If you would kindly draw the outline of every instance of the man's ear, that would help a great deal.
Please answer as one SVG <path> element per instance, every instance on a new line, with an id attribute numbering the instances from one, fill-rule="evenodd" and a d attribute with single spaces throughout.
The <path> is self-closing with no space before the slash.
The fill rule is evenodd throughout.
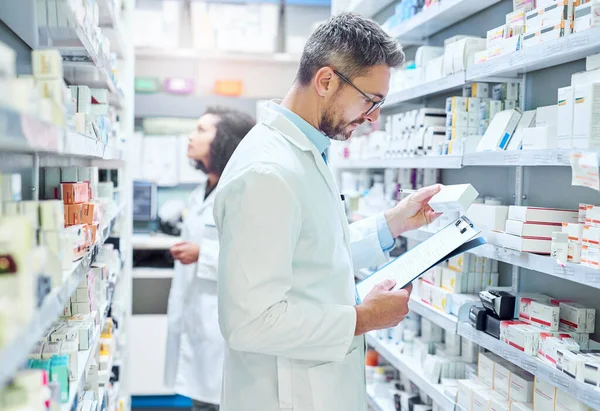
<path id="1" fill-rule="evenodd" d="M 333 70 L 329 67 L 323 67 L 317 71 L 313 79 L 313 84 L 318 95 L 322 97 L 325 97 L 334 93 L 338 86 L 337 82 L 334 80 L 335 74 Z"/>

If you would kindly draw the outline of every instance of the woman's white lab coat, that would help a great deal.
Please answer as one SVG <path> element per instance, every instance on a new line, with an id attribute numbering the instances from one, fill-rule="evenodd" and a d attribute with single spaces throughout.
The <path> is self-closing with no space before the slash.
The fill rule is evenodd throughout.
<path id="1" fill-rule="evenodd" d="M 177 393 L 199 401 L 215 404 L 220 404 L 224 350 L 224 341 L 220 332 L 218 322 L 217 284 L 218 240 L 213 214 L 215 191 L 204 200 L 205 192 L 203 185 L 192 193 L 188 212 L 184 220 L 182 232 L 182 240 L 200 244 L 200 255 L 197 263 L 186 265 L 176 262 L 168 304 L 168 317 L 167 350 L 165 365 L 165 384 Z"/>
<path id="2" fill-rule="evenodd" d="M 385 262 L 387 257 L 380 247 L 375 218 L 370 218 L 349 226 L 340 195 L 332 173 L 315 147 L 293 123 L 267 105 L 264 119 L 241 142 L 222 175 L 217 190 L 214 214 L 220 237 L 219 275 L 219 304 L 220 326 L 228 346 L 226 355 L 221 411 L 366 411 L 365 360 L 364 336 L 354 337 L 356 323 L 354 269 Z"/>

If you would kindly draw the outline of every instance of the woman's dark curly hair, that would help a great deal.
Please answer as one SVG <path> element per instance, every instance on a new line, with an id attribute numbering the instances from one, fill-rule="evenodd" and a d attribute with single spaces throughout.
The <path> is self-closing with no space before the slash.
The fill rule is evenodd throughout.
<path id="1" fill-rule="evenodd" d="M 243 138 L 252 128 L 255 124 L 254 118 L 240 111 L 221 107 L 209 107 L 202 115 L 210 114 L 217 116 L 219 120 L 216 125 L 216 132 L 215 137 L 210 146 L 209 152 L 210 160 L 210 165 L 207 170 L 202 163 L 198 161 L 195 162 L 196 168 L 206 172 L 214 173 L 220 176 L 224 170 L 227 163 L 240 142 Z"/>

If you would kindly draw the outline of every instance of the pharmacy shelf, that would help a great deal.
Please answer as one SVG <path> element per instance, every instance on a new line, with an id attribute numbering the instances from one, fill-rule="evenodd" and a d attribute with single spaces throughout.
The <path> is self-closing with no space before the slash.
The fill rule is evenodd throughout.
<path id="1" fill-rule="evenodd" d="M 17 334 L 15 338 L 0 350 L 0 387 L 4 386 L 13 377 L 15 373 L 22 365 L 35 345 L 45 334 L 54 321 L 63 313 L 64 307 L 70 300 L 71 296 L 88 271 L 97 253 L 97 247 L 102 245 L 108 238 L 106 227 L 111 227 L 123 208 L 119 207 L 117 212 L 102 229 L 103 234 L 97 246 L 95 246 L 80 260 L 73 263 L 73 267 L 64 276 L 66 280 L 61 287 L 51 292 L 43 301 L 41 306 L 28 325 Z"/>
<path id="2" fill-rule="evenodd" d="M 552 150 L 530 150 L 481 152 L 466 154 L 463 157 L 463 166 L 570 166 L 570 155 L 581 153 L 581 150 L 560 150 L 554 149 Z M 585 150 L 588 152 L 598 150 Z"/>
<path id="3" fill-rule="evenodd" d="M 411 381 L 423 392 L 427 395 L 444 410 L 454 409 L 455 402 L 445 396 L 442 386 L 437 384 L 433 384 L 429 382 L 422 372 L 422 367 L 418 359 L 400 354 L 396 345 L 381 341 L 372 335 L 367 333 L 367 343 L 371 346 L 393 366 L 402 373 L 408 376 Z"/>
<path id="4" fill-rule="evenodd" d="M 339 169 L 372 169 L 395 168 L 424 168 L 447 169 L 459 169 L 462 165 L 462 156 L 431 156 L 407 157 L 392 159 L 376 159 L 354 160 L 339 160 L 332 166 Z"/>
<path id="5" fill-rule="evenodd" d="M 72 410 L 74 402 L 77 401 L 78 393 L 82 391 L 85 384 L 87 372 L 98 349 L 101 333 L 107 318 L 109 307 L 108 303 L 106 303 L 101 310 L 102 314 L 100 323 L 96 329 L 94 335 L 94 339 L 92 344 L 88 350 L 78 352 L 78 367 L 77 380 L 69 382 L 69 397 L 68 402 L 61 404 L 61 411 L 68 411 Z"/>
<path id="6" fill-rule="evenodd" d="M 46 153 L 64 156 L 72 156 L 83 157 L 98 160 L 116 160 L 120 161 L 124 159 L 124 154 L 122 150 L 107 145 L 95 139 L 41 120 L 30 114 L 19 112 L 11 108 L 0 106 L 0 152 L 39 153 Z"/>
<path id="7" fill-rule="evenodd" d="M 477 256 L 493 259 L 529 270 L 535 271 L 581 284 L 594 288 L 600 289 L 600 270 L 581 265 L 567 262 L 559 264 L 556 260 L 548 256 L 541 255 L 517 251 L 491 244 L 486 244 L 468 251 L 468 252 Z M 414 230 L 401 235 L 406 238 L 417 241 L 424 241 L 430 237 L 433 233 L 422 230 Z M 485 238 L 485 231 L 483 235 Z"/>
<path id="8" fill-rule="evenodd" d="M 578 381 L 561 372 L 555 368 L 541 361 L 536 357 L 532 357 L 525 354 L 519 350 L 499 340 L 494 338 L 483 332 L 475 330 L 469 323 L 459 323 L 459 334 L 464 337 L 489 350 L 545 381 L 570 394 L 594 409 L 600 409 L 600 391 L 589 385 Z"/>
<path id="9" fill-rule="evenodd" d="M 547 150 L 494 151 L 470 153 L 463 156 L 455 156 L 449 155 L 441 156 L 404 157 L 392 159 L 341 160 L 334 164 L 335 169 L 371 169 L 394 168 L 422 168 L 445 169 L 457 169 L 470 166 L 505 166 L 509 167 L 518 166 L 570 166 L 570 159 L 571 155 L 582 153 L 582 150 L 570 149 L 566 150 L 551 149 Z M 596 152 L 600 158 L 600 150 L 586 150 L 585 153 Z"/>
<path id="10" fill-rule="evenodd" d="M 382 109 L 389 109 L 394 108 L 403 103 L 415 101 L 427 96 L 432 96 L 460 89 L 466 84 L 466 72 L 460 72 L 447 76 L 443 77 L 437 80 L 424 83 L 392 93 L 387 97 Z"/>
<path id="11" fill-rule="evenodd" d="M 458 321 L 457 317 L 443 312 L 435 308 L 429 304 L 422 301 L 417 296 L 411 296 L 409 303 L 409 307 L 410 311 L 414 312 L 449 332 L 453 334 L 457 334 Z"/>
<path id="12" fill-rule="evenodd" d="M 132 249 L 137 250 L 167 250 L 177 243 L 181 241 L 181 237 L 172 236 L 164 234 L 158 233 L 153 234 L 136 234 L 132 235 L 131 243 Z"/>
<path id="13" fill-rule="evenodd" d="M 115 2 L 112 0 L 98 0 L 99 16 L 99 25 L 102 29 L 102 33 L 109 39 L 111 47 L 111 52 L 116 54 L 120 59 L 124 54 L 126 41 L 122 31 L 120 21 L 119 21 L 115 7 Z"/>
<path id="14" fill-rule="evenodd" d="M 93 88 L 104 88 L 120 98 L 120 94 L 115 83 L 110 61 L 103 51 L 95 48 L 91 37 L 93 33 L 87 33 L 68 3 L 64 1 L 59 11 L 67 23 L 69 27 L 59 27 L 49 26 L 43 22 L 39 22 L 40 45 L 58 49 L 63 57 L 63 75 L 68 84 L 86 85 Z"/>
<path id="15" fill-rule="evenodd" d="M 600 52 L 600 44 L 597 40 L 600 36 L 600 28 L 593 28 L 578 33 L 574 33 L 556 40 L 548 41 L 536 46 L 527 48 L 471 66 L 467 71 L 467 80 L 471 81 L 478 80 L 484 80 L 488 77 L 495 76 L 514 77 L 518 75 L 559 65 L 582 59 L 589 55 Z"/>
<path id="16" fill-rule="evenodd" d="M 143 59 L 157 59 L 161 60 L 168 59 L 176 59 L 191 60 L 201 62 L 240 62 L 252 64 L 273 64 L 298 65 L 300 61 L 300 55 L 284 53 L 263 53 L 233 52 L 218 52 L 202 51 L 191 49 L 166 49 L 142 47 L 136 47 L 135 52 L 136 60 Z"/>
<path id="17" fill-rule="evenodd" d="M 372 411 L 396 411 L 395 404 L 391 398 L 379 398 L 375 396 L 374 391 L 374 386 L 370 384 L 367 388 L 367 400 L 368 404 Z"/>
<path id="18" fill-rule="evenodd" d="M 502 0 L 444 0 L 415 15 L 391 30 L 390 34 L 399 39 L 403 46 L 423 44 L 428 37 L 469 17 L 501 1 Z"/>
<path id="19" fill-rule="evenodd" d="M 397 0 L 361 0 L 354 2 L 355 4 L 349 8 L 349 11 L 369 18 L 372 18 L 380 12 L 395 2 Z"/>

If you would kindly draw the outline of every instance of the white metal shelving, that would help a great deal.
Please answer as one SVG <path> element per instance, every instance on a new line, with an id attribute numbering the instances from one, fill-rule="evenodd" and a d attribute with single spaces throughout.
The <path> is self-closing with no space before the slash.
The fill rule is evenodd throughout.
<path id="1" fill-rule="evenodd" d="M 171 247 L 182 240 L 180 237 L 172 236 L 164 234 L 134 234 L 131 241 L 133 249 L 140 250 L 167 250 Z"/>
<path id="2" fill-rule="evenodd" d="M 433 156 L 407 157 L 392 159 L 376 159 L 354 160 L 341 160 L 336 162 L 334 167 L 340 169 L 372 169 L 395 168 L 419 168 L 454 169 L 461 168 L 462 162 L 462 156 Z"/>
<path id="3" fill-rule="evenodd" d="M 464 323 L 460 323 L 459 330 L 460 335 L 491 351 L 534 375 L 579 399 L 594 409 L 600 409 L 600 390 L 585 383 L 579 382 L 547 364 L 534 357 L 529 356 L 501 341 L 490 336 L 483 332 L 475 330 L 470 324 Z"/>
<path id="4" fill-rule="evenodd" d="M 99 160 L 116 160 L 120 161 L 124 159 L 124 154 L 122 150 L 105 144 L 95 139 L 53 124 L 42 121 L 31 114 L 21 113 L 11 108 L 0 106 L 0 152 L 5 151 L 24 153 L 48 153 L 63 156 L 73 156 Z"/>
<path id="5" fill-rule="evenodd" d="M 73 263 L 73 267 L 68 275 L 66 280 L 59 289 L 53 290 L 51 294 L 46 296 L 41 306 L 32 319 L 6 346 L 0 350 L 0 387 L 7 383 L 22 365 L 35 345 L 44 335 L 50 326 L 63 312 L 65 304 L 69 302 L 72 294 L 89 270 L 95 250 L 91 249 L 82 259 Z M 103 244 L 109 236 L 109 229 L 122 210 L 120 206 L 117 213 L 104 225 L 102 231 L 103 235 L 98 244 Z"/>
<path id="6" fill-rule="evenodd" d="M 60 51 L 63 57 L 63 72 L 65 80 L 70 84 L 85 85 L 95 88 L 106 88 L 115 96 L 121 106 L 122 96 L 116 85 L 109 57 L 105 55 L 103 51 L 95 48 L 91 36 L 79 21 L 68 2 L 63 2 L 59 12 L 68 23 L 68 27 L 60 27 L 48 26 L 48 22 L 39 21 L 40 44 L 47 47 L 56 48 Z"/>
<path id="7" fill-rule="evenodd" d="M 600 289 L 600 270 L 577 264 L 565 262 L 560 264 L 554 259 L 548 256 L 541 255 L 513 250 L 491 244 L 486 244 L 468 251 L 470 253 L 482 257 L 493 259 L 519 267 L 564 279 L 591 287 Z M 433 233 L 422 230 L 414 230 L 401 235 L 406 238 L 417 241 L 424 241 L 430 237 Z"/>
<path id="8" fill-rule="evenodd" d="M 462 156 L 451 155 L 403 157 L 392 159 L 346 159 L 337 161 L 333 166 L 338 169 L 373 169 L 396 168 L 422 168 L 445 169 L 458 169 L 469 166 L 504 166 L 508 167 L 521 166 L 555 166 L 559 167 L 570 166 L 570 155 L 582 153 L 582 150 L 570 149 L 548 149 L 546 150 L 526 150 L 504 151 L 495 151 L 468 153 Z M 584 150 L 588 152 L 596 152 L 600 155 L 600 150 Z"/>
<path id="9" fill-rule="evenodd" d="M 399 353 L 397 346 L 379 340 L 370 334 L 367 334 L 367 343 L 371 346 L 392 365 L 402 373 L 406 374 L 409 378 L 420 390 L 428 395 L 433 401 L 441 406 L 445 410 L 453 409 L 455 404 L 453 400 L 444 395 L 444 391 L 442 386 L 438 384 L 431 384 L 423 374 L 421 365 L 418 359 L 404 355 Z"/>
<path id="10" fill-rule="evenodd" d="M 466 72 L 459 72 L 441 78 L 437 80 L 419 84 L 390 94 L 386 99 L 385 103 L 382 107 L 382 109 L 388 109 L 393 108 L 402 103 L 410 102 L 425 97 L 460 89 L 466 84 Z"/>
<path id="11" fill-rule="evenodd" d="M 349 11 L 367 17 L 371 18 L 395 2 L 397 0 L 360 0 L 350 7 Z"/>
<path id="12" fill-rule="evenodd" d="M 78 393 L 84 388 L 87 372 L 97 351 L 100 340 L 101 333 L 107 318 L 108 303 L 103 308 L 101 321 L 95 331 L 93 343 L 88 350 L 78 352 L 78 367 L 77 380 L 69 382 L 69 399 L 67 403 L 61 404 L 61 411 L 71 411 L 73 404 L 77 399 Z"/>
<path id="13" fill-rule="evenodd" d="M 409 303 L 409 309 L 449 332 L 453 334 L 457 334 L 458 319 L 457 317 L 443 312 L 424 302 L 415 296 L 411 296 Z"/>
<path id="14" fill-rule="evenodd" d="M 463 157 L 463 166 L 570 166 L 570 155 L 581 152 L 582 150 L 552 149 L 546 150 L 531 150 L 482 152 L 465 154 Z"/>
<path id="15" fill-rule="evenodd" d="M 600 44 L 597 40 L 600 35 L 600 28 L 592 28 L 579 33 L 575 33 L 528 48 L 495 58 L 482 63 L 471 66 L 467 71 L 467 81 L 483 80 L 491 76 L 502 76 L 509 77 L 542 69 L 582 59 L 589 55 L 600 52 Z"/>
<path id="16" fill-rule="evenodd" d="M 367 398 L 369 407 L 371 407 L 372 411 L 395 411 L 396 409 L 393 400 L 390 398 L 380 398 L 375 396 L 374 390 L 374 386 L 367 386 Z"/>
<path id="17" fill-rule="evenodd" d="M 287 53 L 259 53 L 237 52 L 214 52 L 202 51 L 191 49 L 165 49 L 142 47 L 136 47 L 135 54 L 137 59 L 143 58 L 150 59 L 173 59 L 194 60 L 212 62 L 239 62 L 261 64 L 299 64 L 301 56 Z"/>
<path id="18" fill-rule="evenodd" d="M 497 3 L 502 0 L 444 0 L 417 14 L 392 30 L 390 34 L 399 39 L 404 46 L 422 44 L 428 37 L 465 19 Z"/>

